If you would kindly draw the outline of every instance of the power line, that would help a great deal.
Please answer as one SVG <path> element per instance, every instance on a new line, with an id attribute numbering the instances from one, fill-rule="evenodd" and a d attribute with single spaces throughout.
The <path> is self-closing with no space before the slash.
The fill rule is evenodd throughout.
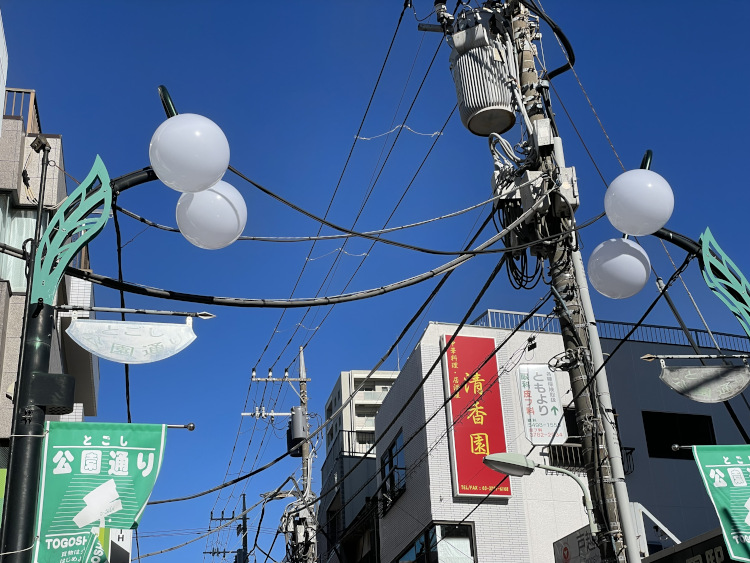
<path id="1" fill-rule="evenodd" d="M 319 433 L 353 400 L 357 393 L 368 380 L 395 350 L 398 344 L 424 310 L 445 284 L 453 272 L 452 269 L 442 278 L 430 295 L 415 313 L 386 353 L 366 377 L 360 385 L 327 420 L 322 423 L 316 431 L 311 434 L 309 440 Z M 150 501 L 149 504 L 160 504 L 193 499 L 217 491 L 246 479 L 272 466 L 289 455 L 289 451 L 258 469 L 206 491 L 185 497 L 156 501 Z M 491 214 L 482 225 L 477 233 L 467 246 L 471 246 L 490 220 Z"/>

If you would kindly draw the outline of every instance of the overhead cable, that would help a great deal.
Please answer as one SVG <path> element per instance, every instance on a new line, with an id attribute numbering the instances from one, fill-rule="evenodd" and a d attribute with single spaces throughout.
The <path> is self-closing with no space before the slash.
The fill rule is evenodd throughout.
<path id="1" fill-rule="evenodd" d="M 320 433 L 342 410 L 348 406 L 366 382 L 381 366 L 397 347 L 400 341 L 447 281 L 453 272 L 452 269 L 442 278 L 428 298 L 423 303 L 404 328 L 395 341 L 376 365 L 371 370 L 359 387 L 352 392 L 343 402 L 341 406 L 308 437 L 308 442 L 316 435 Z M 288 456 L 288 451 L 260 468 L 208 490 L 190 496 L 163 500 L 151 501 L 147 504 L 161 504 L 193 499 L 225 488 L 248 478 L 263 471 Z M 488 223 L 491 216 L 489 216 L 467 246 L 474 244 L 476 239 Z"/>

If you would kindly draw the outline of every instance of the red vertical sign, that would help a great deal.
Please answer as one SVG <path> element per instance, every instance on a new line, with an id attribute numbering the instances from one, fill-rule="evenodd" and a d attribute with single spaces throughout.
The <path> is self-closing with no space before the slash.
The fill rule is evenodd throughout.
<path id="1" fill-rule="evenodd" d="M 454 495 L 459 496 L 486 496 L 505 477 L 483 465 L 484 455 L 506 452 L 506 444 L 502 406 L 494 339 L 483 337 L 457 336 L 444 356 L 444 376 L 447 380 L 445 388 L 448 395 L 455 393 L 448 406 L 448 422 L 453 425 L 449 441 L 453 457 L 453 471 Z M 497 496 L 511 496 L 510 479 L 506 480 L 490 494 Z M 451 340 L 448 334 L 444 342 Z"/>

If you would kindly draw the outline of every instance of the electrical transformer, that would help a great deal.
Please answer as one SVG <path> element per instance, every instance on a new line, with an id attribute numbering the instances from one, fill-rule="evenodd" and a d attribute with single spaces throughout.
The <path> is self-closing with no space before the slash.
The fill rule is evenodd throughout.
<path id="1" fill-rule="evenodd" d="M 510 83 L 517 78 L 517 64 L 511 39 L 503 29 L 496 29 L 494 11 L 483 8 L 460 13 L 453 24 L 453 33 L 447 37 L 452 49 L 449 60 L 458 100 L 461 121 L 468 130 L 479 136 L 487 136 L 492 133 L 500 134 L 512 128 L 515 123 L 515 114 Z"/>

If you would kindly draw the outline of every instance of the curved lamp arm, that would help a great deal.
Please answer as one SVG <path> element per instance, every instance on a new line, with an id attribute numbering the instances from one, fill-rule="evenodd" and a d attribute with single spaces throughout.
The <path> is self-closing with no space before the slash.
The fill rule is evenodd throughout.
<path id="1" fill-rule="evenodd" d="M 589 521 L 589 527 L 593 536 L 596 536 L 599 531 L 599 528 L 594 519 L 593 506 L 588 489 L 581 479 L 578 476 L 571 472 L 562 468 L 536 463 L 536 466 L 543 469 L 564 474 L 574 479 L 581 489 L 584 497 L 584 501 Z"/>

